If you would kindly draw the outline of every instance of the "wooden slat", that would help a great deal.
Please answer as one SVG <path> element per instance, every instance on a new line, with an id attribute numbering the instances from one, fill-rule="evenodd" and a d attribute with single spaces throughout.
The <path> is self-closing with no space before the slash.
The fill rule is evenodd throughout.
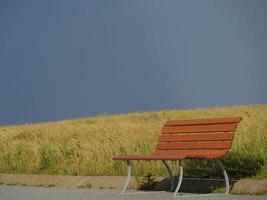
<path id="1" fill-rule="evenodd" d="M 229 150 L 228 149 L 224 149 L 222 150 L 156 150 L 153 155 L 158 156 L 173 156 L 178 155 L 182 157 L 184 157 L 184 159 L 189 158 L 187 159 L 194 158 L 205 159 L 209 159 L 218 158 L 223 156 L 228 153 Z"/>
<path id="2" fill-rule="evenodd" d="M 208 149 L 229 149 L 231 146 L 232 142 L 228 141 L 212 141 L 208 142 L 174 142 L 170 143 L 166 142 L 161 142 L 157 144 L 156 149 L 159 150 L 184 150 L 197 149 L 201 150 Z"/>
<path id="3" fill-rule="evenodd" d="M 217 124 L 227 124 L 236 123 L 240 122 L 242 118 L 240 117 L 234 117 L 232 118 L 217 118 L 205 119 L 201 119 L 183 120 L 171 120 L 166 123 L 165 126 L 173 126 L 190 125 L 200 125 Z"/>
<path id="4" fill-rule="evenodd" d="M 163 134 L 176 133 L 190 133 L 207 132 L 222 132 L 235 131 L 237 126 L 237 124 L 220 124 L 216 125 L 196 125 L 178 126 L 165 126 L 162 128 L 162 132 Z"/>
<path id="5" fill-rule="evenodd" d="M 228 150 L 156 150 L 154 154 L 150 155 L 121 155 L 114 157 L 113 156 L 113 160 L 174 160 L 193 159 L 215 159 L 223 157 L 224 155 L 228 153 Z"/>
<path id="6" fill-rule="evenodd" d="M 181 142 L 200 141 L 231 141 L 234 137 L 234 133 L 203 133 L 193 134 L 189 133 L 191 134 L 184 134 L 186 135 L 178 134 L 161 134 L 159 140 L 161 142 Z"/>
<path id="7" fill-rule="evenodd" d="M 185 155 L 179 154 L 181 155 L 161 155 L 163 156 L 159 155 L 122 155 L 115 157 L 113 157 L 113 160 L 147 160 L 145 161 L 152 160 L 181 160 L 185 159 Z"/>

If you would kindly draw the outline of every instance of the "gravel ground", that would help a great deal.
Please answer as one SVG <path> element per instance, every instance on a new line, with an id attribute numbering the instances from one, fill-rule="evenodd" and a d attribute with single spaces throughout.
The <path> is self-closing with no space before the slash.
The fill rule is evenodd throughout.
<path id="1" fill-rule="evenodd" d="M 160 200 L 173 199 L 172 194 L 167 192 L 143 194 L 136 194 L 120 195 L 120 191 L 112 189 L 108 190 L 104 189 L 75 189 L 53 188 L 36 187 L 22 186 L 12 186 L 0 185 L 0 200 L 120 200 L 124 199 L 129 200 Z M 250 200 L 254 199 L 259 200 L 267 200 L 267 196 L 243 196 L 229 195 L 227 196 L 223 195 L 218 196 L 194 197 L 189 197 L 181 198 L 179 199 L 196 200 L 207 200 L 212 199 L 219 200 L 223 200 L 227 199 L 232 200 Z"/>

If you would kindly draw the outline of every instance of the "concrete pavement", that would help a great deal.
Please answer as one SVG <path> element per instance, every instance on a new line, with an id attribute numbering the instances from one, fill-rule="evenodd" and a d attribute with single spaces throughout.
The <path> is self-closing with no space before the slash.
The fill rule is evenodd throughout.
<path id="1" fill-rule="evenodd" d="M 52 188 L 37 187 L 21 186 L 14 186 L 0 185 L 0 200 L 125 200 L 158 200 L 175 199 L 172 197 L 172 193 L 165 192 L 157 193 L 139 194 L 121 195 L 119 190 L 111 189 L 88 189 Z M 258 196 L 224 195 L 218 196 L 194 197 L 189 197 L 179 198 L 177 199 L 196 200 L 255 200 L 267 200 L 267 196 Z"/>

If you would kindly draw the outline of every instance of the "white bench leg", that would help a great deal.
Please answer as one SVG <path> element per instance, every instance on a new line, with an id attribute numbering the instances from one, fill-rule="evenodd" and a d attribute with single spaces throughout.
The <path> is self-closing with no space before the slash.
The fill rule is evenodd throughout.
<path id="1" fill-rule="evenodd" d="M 175 198 L 181 186 L 183 177 L 183 170 L 182 161 L 180 160 L 176 162 L 179 163 L 179 177 L 178 181 L 177 186 L 173 195 Z"/>
<path id="2" fill-rule="evenodd" d="M 142 194 L 147 193 L 145 194 L 150 193 L 160 193 L 165 191 L 159 191 L 143 192 L 144 191 L 138 192 L 126 192 L 128 186 L 131 178 L 131 163 L 128 159 L 126 162 L 127 162 L 128 168 L 128 173 L 126 181 L 124 186 L 121 192 L 121 194 Z"/>
<path id="3" fill-rule="evenodd" d="M 124 194 L 128 186 L 131 176 L 131 163 L 128 159 L 126 162 L 127 162 L 128 168 L 128 173 L 126 181 L 122 191 L 121 190 L 121 194 Z"/>
<path id="4" fill-rule="evenodd" d="M 217 159 L 216 160 L 220 167 L 223 172 L 225 182 L 225 186 L 226 188 L 225 194 L 229 194 L 230 189 L 229 180 L 227 173 L 222 163 Z"/>
<path id="5" fill-rule="evenodd" d="M 170 168 L 166 161 L 167 160 L 162 160 L 162 161 L 166 168 L 168 172 L 170 177 L 171 185 L 170 191 L 172 192 L 174 189 L 174 177 L 173 173 Z"/>

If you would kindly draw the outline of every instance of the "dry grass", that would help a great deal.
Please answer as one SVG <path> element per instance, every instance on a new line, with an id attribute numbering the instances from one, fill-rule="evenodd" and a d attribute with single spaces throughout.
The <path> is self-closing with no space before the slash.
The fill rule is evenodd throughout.
<path id="1" fill-rule="evenodd" d="M 0 172 L 11 173 L 56 174 L 89 175 L 124 175 L 126 171 L 125 163 L 118 161 L 113 161 L 111 158 L 115 155 L 124 153 L 135 154 L 148 154 L 152 152 L 158 138 L 162 126 L 168 119 L 180 119 L 242 116 L 243 119 L 238 129 L 232 150 L 229 155 L 223 160 L 231 174 L 234 174 L 248 168 L 250 168 L 239 176 L 248 176 L 267 177 L 266 163 L 267 159 L 267 105 L 248 105 L 244 106 L 188 110 L 170 110 L 166 111 L 133 113 L 123 115 L 105 116 L 94 117 L 39 124 L 2 127 L 0 129 Z M 160 175 L 165 175 L 165 170 L 161 162 L 140 162 L 135 170 L 135 174 L 139 175 L 147 171 Z M 194 168 L 192 162 L 186 162 L 189 170 Z M 200 168 L 210 164 L 205 162 Z"/>

